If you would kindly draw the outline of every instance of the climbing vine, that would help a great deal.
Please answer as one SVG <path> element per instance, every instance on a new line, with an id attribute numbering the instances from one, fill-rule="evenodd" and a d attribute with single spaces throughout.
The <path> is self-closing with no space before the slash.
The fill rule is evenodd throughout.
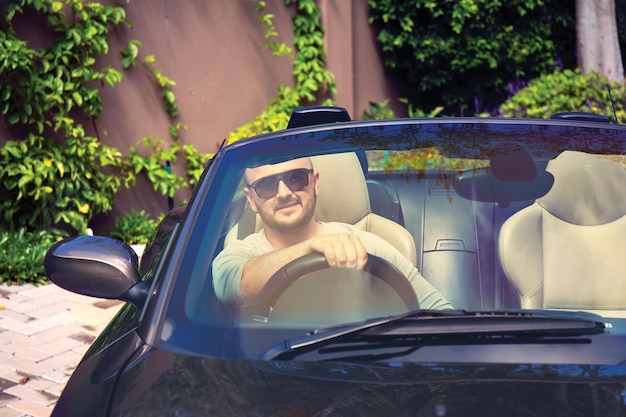
<path id="1" fill-rule="evenodd" d="M 120 52 L 120 69 L 98 63 L 111 52 L 107 38 L 113 31 L 132 26 L 126 17 L 124 3 L 109 5 L 81 0 L 8 0 L 0 3 L 0 116 L 9 127 L 10 136 L 0 148 L 0 256 L 0 282 L 45 282 L 43 255 L 53 239 L 85 232 L 95 214 L 110 212 L 120 188 L 134 186 L 138 175 L 146 175 L 157 191 L 171 198 L 178 188 L 196 185 L 211 154 L 202 154 L 191 144 L 181 144 L 178 140 L 184 125 L 178 121 L 179 111 L 174 90 L 175 82 L 160 71 L 156 58 L 152 54 L 140 59 L 141 41 L 132 38 Z M 277 41 L 278 35 L 264 1 L 254 2 L 265 30 L 266 46 L 277 56 L 287 56 L 293 60 L 294 87 L 279 85 L 277 95 L 258 117 L 229 136 L 229 141 L 286 127 L 290 113 L 297 107 L 314 102 L 333 103 L 328 97 L 336 91 L 333 75 L 325 69 L 324 34 L 320 19 L 320 11 L 313 0 L 284 0 L 287 6 L 292 4 L 296 11 L 293 18 L 293 48 Z M 149 135 L 137 141 L 126 155 L 101 141 L 97 123 L 102 111 L 101 93 L 103 89 L 116 87 L 123 79 L 124 71 L 139 66 L 152 76 L 161 93 L 164 111 L 169 121 L 169 141 Z M 33 47 L 15 31 L 14 22 L 20 19 L 26 20 L 34 18 L 45 23 L 41 31 L 52 33 L 44 46 Z M 117 222 L 119 232 L 137 237 L 136 227 L 151 224 L 144 213 L 130 213 Z M 183 159 L 187 173 L 186 178 L 173 174 L 170 168 L 179 158 Z M 24 252 L 10 243 L 25 242 Z M 38 245 L 22 236 L 32 236 Z M 19 273 L 23 265 L 28 275 Z"/>
<path id="2" fill-rule="evenodd" d="M 227 139 L 229 143 L 244 138 L 286 128 L 291 112 L 296 108 L 320 101 L 324 104 L 333 104 L 333 100 L 329 96 L 337 92 L 333 74 L 326 69 L 326 54 L 323 47 L 324 29 L 321 22 L 321 12 L 314 0 L 285 0 L 286 5 L 294 4 L 296 10 L 293 16 L 293 43 L 295 52 L 283 42 L 274 41 L 279 35 L 273 23 L 273 15 L 265 12 L 266 2 L 261 0 L 254 0 L 256 10 L 259 14 L 259 20 L 265 30 L 266 43 L 264 47 L 268 48 L 276 55 L 287 55 L 293 58 L 294 87 L 279 85 L 277 94 L 259 116 L 249 123 L 240 127 L 230 134 Z"/>
<path id="3" fill-rule="evenodd" d="M 40 0 L 17 0 L 5 5 L 0 33 L 0 95 L 3 99 L 0 114 L 12 128 L 13 139 L 6 141 L 0 149 L 0 200 L 1 221 L 5 228 L 46 229 L 57 235 L 83 233 L 94 215 L 110 211 L 120 187 L 133 187 L 138 175 L 147 175 L 156 191 L 171 197 L 178 188 L 188 185 L 188 179 L 171 173 L 167 165 L 174 163 L 182 146 L 175 142 L 170 146 L 150 135 L 138 141 L 126 157 L 117 149 L 101 142 L 96 124 L 102 111 L 101 89 L 114 87 L 123 80 L 123 72 L 108 65 L 95 65 L 99 58 L 109 54 L 108 35 L 121 27 L 133 27 L 126 17 L 124 5 L 107 5 L 79 0 L 48 1 Z M 184 126 L 176 121 L 179 112 L 173 89 L 175 83 L 159 71 L 155 56 L 147 56 L 143 61 L 162 93 L 164 110 L 170 121 L 169 133 L 175 140 Z M 14 20 L 21 16 L 25 18 L 44 17 L 52 34 L 46 45 L 38 48 L 30 47 L 28 40 L 21 38 L 14 28 Z M 121 52 L 121 70 L 138 65 L 139 40 L 131 40 Z M 144 146 L 148 151 L 146 156 L 136 150 Z"/>
<path id="4" fill-rule="evenodd" d="M 178 143 L 180 131 L 186 127 L 178 121 L 179 112 L 174 91 L 175 82 L 160 71 L 155 56 L 149 55 L 140 60 L 141 41 L 133 39 L 119 52 L 121 71 L 110 65 L 97 65 L 99 58 L 109 54 L 108 37 L 112 32 L 133 25 L 126 18 L 125 3 L 109 5 L 81 0 L 17 0 L 4 3 L 0 34 L 0 114 L 12 128 L 13 137 L 0 147 L 0 228 L 37 230 L 46 229 L 59 236 L 84 232 L 94 215 L 110 211 L 120 187 L 133 187 L 138 175 L 146 175 L 157 191 L 172 198 L 177 189 L 197 183 L 209 154 L 202 154 L 192 145 Z M 333 103 L 329 96 L 337 91 L 333 76 L 325 67 L 321 13 L 314 0 L 284 0 L 287 6 L 293 5 L 293 48 L 275 40 L 279 37 L 271 14 L 265 13 L 266 1 L 256 0 L 254 4 L 265 31 L 266 47 L 276 54 L 293 58 L 294 87 L 279 84 L 277 93 L 263 113 L 228 136 L 229 142 L 257 134 L 284 128 L 293 109 L 314 102 Z M 164 111 L 170 122 L 170 142 L 149 135 L 137 141 L 127 155 L 101 141 L 96 124 L 102 112 L 101 90 L 118 86 L 124 76 L 123 71 L 140 65 L 151 74 L 162 95 Z M 17 34 L 13 23 L 19 16 L 44 18 L 53 34 L 46 45 L 36 48 Z M 172 173 L 169 167 L 182 157 L 187 169 L 187 177 L 182 177 Z"/>
<path id="5" fill-rule="evenodd" d="M 120 25 L 130 26 L 123 7 L 71 0 L 61 1 L 19 0 L 6 6 L 4 10 L 3 28 L 0 32 L 0 95 L 4 101 L 0 113 L 13 128 L 11 132 L 17 138 L 7 141 L 0 149 L 0 193 L 3 197 L 0 204 L 4 224 L 10 228 L 20 228 L 54 230 L 59 234 L 84 231 L 93 215 L 110 210 L 124 177 L 105 173 L 103 167 L 117 165 L 121 155 L 117 149 L 105 145 L 95 136 L 86 134 L 85 124 L 94 124 L 102 110 L 100 91 L 105 85 L 113 87 L 123 79 L 122 73 L 108 65 L 96 66 L 97 57 L 108 54 L 107 34 Z M 14 18 L 26 14 L 30 17 L 36 15 L 45 16 L 53 35 L 46 45 L 37 49 L 29 47 L 29 43 L 18 36 L 13 26 Z"/>

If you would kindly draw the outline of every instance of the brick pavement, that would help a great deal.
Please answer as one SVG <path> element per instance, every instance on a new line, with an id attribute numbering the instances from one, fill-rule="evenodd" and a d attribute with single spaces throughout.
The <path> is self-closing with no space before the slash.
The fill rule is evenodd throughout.
<path id="1" fill-rule="evenodd" d="M 8 286 L 3 284 L 0 288 L 0 417 L 49 417 L 53 407 L 68 379 L 80 359 L 90 344 L 123 304 L 119 301 L 98 299 L 77 295 L 53 285 L 34 286 L 29 284 Z"/>

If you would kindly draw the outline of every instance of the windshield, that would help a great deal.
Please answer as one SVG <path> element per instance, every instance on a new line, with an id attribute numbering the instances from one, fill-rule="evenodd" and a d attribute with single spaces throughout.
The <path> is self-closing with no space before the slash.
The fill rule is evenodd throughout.
<path id="1" fill-rule="evenodd" d="M 246 340 L 256 354 L 288 337 L 321 328 L 359 323 L 414 311 L 583 311 L 610 318 L 626 316 L 624 236 L 626 229 L 626 131 L 619 126 L 552 122 L 461 120 L 399 121 L 359 123 L 284 132 L 232 145 L 217 158 L 197 192 L 187 228 L 192 229 L 161 339 L 193 350 L 193 337 L 212 338 L 215 348 L 229 353 L 231 339 L 242 350 Z M 210 330 L 220 329 L 219 337 Z"/>

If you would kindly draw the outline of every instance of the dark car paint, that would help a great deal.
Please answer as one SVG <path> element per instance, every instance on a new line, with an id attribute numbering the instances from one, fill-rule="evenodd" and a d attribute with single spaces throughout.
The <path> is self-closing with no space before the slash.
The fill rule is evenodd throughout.
<path id="1" fill-rule="evenodd" d="M 321 415 L 327 410 L 338 416 L 402 415 L 402 410 L 415 410 L 415 415 L 501 415 L 505 412 L 515 416 L 551 415 L 622 416 L 626 392 L 623 382 L 626 378 L 626 338 L 623 334 L 626 320 L 614 320 L 609 328 L 619 332 L 579 337 L 568 337 L 512 344 L 505 340 L 452 342 L 433 340 L 405 356 L 382 357 L 383 361 L 352 362 L 321 357 L 308 358 L 304 361 L 229 360 L 217 357 L 199 357 L 165 351 L 144 344 L 132 327 L 137 324 L 136 308 L 126 305 L 112 323 L 96 341 L 72 377 L 56 407 L 53 416 L 204 416 L 237 415 L 234 411 L 245 404 L 246 416 Z M 246 341 L 258 339 L 233 336 L 233 349 L 253 349 Z M 370 354 L 407 351 L 406 346 L 374 348 Z M 110 415 L 104 412 L 114 396 Z M 353 353 L 346 351 L 337 354 L 340 358 Z M 595 356 L 598 351 L 606 352 L 602 359 Z M 508 363 L 513 356 L 515 363 Z"/>
<path id="2" fill-rule="evenodd" d="M 130 304 L 125 304 L 108 326 L 94 342 L 84 356 L 66 386 L 53 411 L 52 416 L 88 416 L 93 417 L 108 416 L 108 409 L 116 384 L 119 372 L 125 366 L 127 361 L 144 342 L 137 335 L 136 329 L 138 325 L 138 310 Z"/>
<path id="3" fill-rule="evenodd" d="M 139 270 L 141 276 L 144 277 L 151 267 L 156 266 L 157 258 L 163 251 L 175 228 L 181 221 L 185 213 L 187 207 L 186 206 L 179 206 L 168 213 L 159 224 L 155 232 L 146 246 L 142 255 Z"/>
<path id="4" fill-rule="evenodd" d="M 466 364 L 419 364 L 403 362 L 371 363 L 323 362 L 272 362 L 248 360 L 229 360 L 178 355 L 160 350 L 149 350 L 141 360 L 125 371 L 119 383 L 119 395 L 111 415 L 131 417 L 166 416 L 402 416 L 586 416 L 623 416 L 625 366 L 615 367 L 566 365 Z"/>

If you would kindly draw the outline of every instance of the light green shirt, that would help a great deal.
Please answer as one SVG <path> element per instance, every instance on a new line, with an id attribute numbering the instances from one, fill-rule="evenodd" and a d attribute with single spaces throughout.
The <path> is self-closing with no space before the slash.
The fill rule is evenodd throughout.
<path id="1" fill-rule="evenodd" d="M 338 234 L 345 233 L 355 235 L 360 239 L 369 253 L 384 259 L 392 264 L 404 274 L 412 285 L 418 298 L 421 309 L 453 309 L 452 305 L 423 277 L 410 261 L 388 242 L 376 235 L 359 229 L 352 225 L 334 222 L 322 223 L 324 229 L 322 234 Z M 249 235 L 245 239 L 232 242 L 214 260 L 212 266 L 214 290 L 219 299 L 224 302 L 229 303 L 245 300 L 241 293 L 240 284 L 244 266 L 251 259 L 274 251 L 263 230 L 259 232 Z"/>

